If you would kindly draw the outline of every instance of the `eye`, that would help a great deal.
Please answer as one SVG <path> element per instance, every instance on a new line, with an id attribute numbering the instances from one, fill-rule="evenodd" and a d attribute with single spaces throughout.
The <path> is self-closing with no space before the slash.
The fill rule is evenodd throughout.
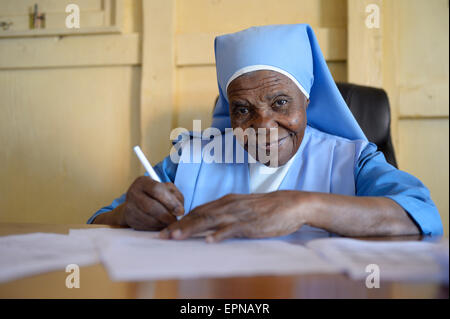
<path id="1" fill-rule="evenodd" d="M 275 105 L 278 107 L 280 107 L 285 105 L 289 102 L 285 99 L 277 99 L 279 100 L 275 101 Z"/>
<path id="2" fill-rule="evenodd" d="M 235 112 L 240 115 L 245 115 L 249 113 L 249 112 L 248 108 L 244 107 L 237 107 L 236 109 L 235 107 Z"/>

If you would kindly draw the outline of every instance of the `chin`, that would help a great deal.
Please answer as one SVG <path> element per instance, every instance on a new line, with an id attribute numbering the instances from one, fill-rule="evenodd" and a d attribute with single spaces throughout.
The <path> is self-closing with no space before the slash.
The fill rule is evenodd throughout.
<path id="1" fill-rule="evenodd" d="M 267 166 L 277 167 L 285 165 L 292 157 L 293 156 L 288 155 L 284 156 L 282 155 L 280 156 L 279 156 L 277 165 L 270 165 L 270 162 L 265 164 Z"/>
<path id="2" fill-rule="evenodd" d="M 293 149 L 293 144 L 291 143 L 285 143 L 285 144 L 278 148 L 278 165 L 275 166 L 281 166 L 285 165 L 295 154 L 296 152 L 297 151 Z M 266 165 L 267 165 L 271 163 L 267 163 Z"/>
<path id="3" fill-rule="evenodd" d="M 263 163 L 257 158 L 258 161 L 265 165 L 269 167 L 277 167 L 285 165 L 293 156 L 296 153 L 292 153 L 291 150 L 287 151 L 286 149 L 286 151 L 279 149 L 278 155 L 278 159 L 269 160 L 269 161 Z M 269 154 L 266 155 L 269 156 Z"/>
<path id="4" fill-rule="evenodd" d="M 263 159 L 266 160 L 268 156 L 270 159 L 270 154 L 275 153 L 274 148 L 259 148 L 256 145 L 255 149 L 257 154 L 249 154 L 259 162 L 269 167 L 277 167 L 285 165 L 295 154 L 298 149 L 299 148 L 295 148 L 295 142 L 292 136 L 286 138 L 279 141 L 277 146 L 278 146 L 277 158 L 274 158 L 264 162 L 259 158 L 258 153 L 264 151 L 267 157 Z M 248 144 L 245 148 L 248 153 Z"/>

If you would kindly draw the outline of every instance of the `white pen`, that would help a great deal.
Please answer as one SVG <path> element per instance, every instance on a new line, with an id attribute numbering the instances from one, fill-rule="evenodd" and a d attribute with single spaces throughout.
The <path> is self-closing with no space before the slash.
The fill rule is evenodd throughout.
<path id="1" fill-rule="evenodd" d="M 161 182 L 161 180 L 147 159 L 139 146 L 135 146 L 133 149 L 137 156 L 141 162 L 145 169 L 152 179 L 158 182 Z"/>
<path id="2" fill-rule="evenodd" d="M 160 178 L 155 171 L 148 160 L 147 159 L 139 146 L 135 146 L 133 149 L 137 156 L 141 162 L 145 169 L 152 179 L 158 182 L 162 182 Z M 178 221 L 182 216 L 177 216 Z"/>

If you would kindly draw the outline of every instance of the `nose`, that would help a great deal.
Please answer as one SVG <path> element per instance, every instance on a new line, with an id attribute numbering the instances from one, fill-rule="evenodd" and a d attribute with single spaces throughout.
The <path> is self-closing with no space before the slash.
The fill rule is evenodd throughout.
<path id="1" fill-rule="evenodd" d="M 274 118 L 273 113 L 272 111 L 268 110 L 259 110 L 253 120 L 251 124 L 251 127 L 256 130 L 258 130 L 258 128 L 271 129 L 276 128 L 279 126 L 278 125 Z"/>
<path id="2" fill-rule="evenodd" d="M 274 117 L 274 113 L 269 110 L 259 110 L 252 123 L 251 126 L 255 131 L 259 139 L 261 136 L 261 134 L 264 134 L 266 143 L 272 143 L 278 139 L 278 124 Z"/>

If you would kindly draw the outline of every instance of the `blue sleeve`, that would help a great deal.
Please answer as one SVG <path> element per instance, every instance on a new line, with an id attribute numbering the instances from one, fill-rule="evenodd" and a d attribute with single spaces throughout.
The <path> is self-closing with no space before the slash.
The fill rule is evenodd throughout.
<path id="1" fill-rule="evenodd" d="M 358 160 L 355 170 L 356 196 L 382 196 L 390 198 L 399 204 L 409 215 L 419 228 L 424 235 L 443 235 L 443 227 L 439 213 L 435 205 L 431 199 L 429 190 L 425 187 L 423 183 L 415 177 L 394 167 L 386 162 L 383 153 L 379 152 L 374 144 L 370 143 L 362 152 Z"/>
<path id="2" fill-rule="evenodd" d="M 153 167 L 156 172 L 161 179 L 162 182 L 174 182 L 177 169 L 177 164 L 172 162 L 169 155 L 162 161 Z M 92 215 L 88 220 L 86 224 L 92 224 L 96 217 L 101 214 L 107 212 L 111 211 L 121 204 L 125 202 L 126 194 L 122 194 L 119 198 L 116 198 L 110 205 L 103 207 Z M 145 173 L 145 176 L 148 176 L 148 173 Z"/>

